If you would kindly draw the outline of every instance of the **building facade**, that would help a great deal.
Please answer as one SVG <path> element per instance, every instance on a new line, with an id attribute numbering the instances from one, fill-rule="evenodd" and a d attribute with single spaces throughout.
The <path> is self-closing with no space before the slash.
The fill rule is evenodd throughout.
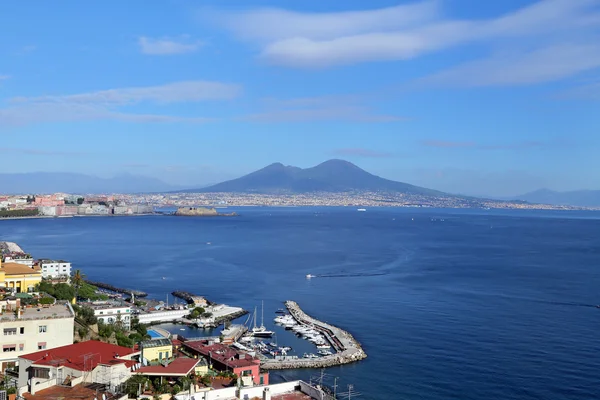
<path id="1" fill-rule="evenodd" d="M 0 301 L 0 345 L 2 349 L 0 356 L 0 362 L 2 371 L 11 366 L 17 361 L 19 356 L 37 351 L 59 347 L 73 343 L 74 313 L 72 307 L 67 303 L 38 308 L 29 308 L 21 306 L 19 299 Z"/>
<path id="2" fill-rule="evenodd" d="M 71 263 L 60 260 L 40 260 L 38 264 L 41 270 L 42 278 L 51 278 L 66 277 L 70 277 L 71 273 Z"/>
<path id="3" fill-rule="evenodd" d="M 111 324 L 120 323 L 124 329 L 129 330 L 131 329 L 131 309 L 128 304 L 108 301 L 95 301 L 97 302 L 82 303 L 81 305 L 88 307 L 94 310 L 94 314 L 98 320 L 106 324 Z"/>
<path id="4" fill-rule="evenodd" d="M 10 291 L 15 293 L 28 292 L 33 292 L 38 284 L 41 283 L 42 277 L 41 270 L 37 266 L 30 267 L 24 264 L 10 262 L 4 263 L 0 260 L 0 286 L 4 287 Z"/>

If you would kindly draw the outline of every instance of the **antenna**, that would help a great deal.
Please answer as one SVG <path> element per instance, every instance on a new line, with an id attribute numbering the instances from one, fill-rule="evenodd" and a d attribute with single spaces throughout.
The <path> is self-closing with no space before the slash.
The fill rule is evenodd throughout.
<path id="1" fill-rule="evenodd" d="M 354 385 L 352 384 L 350 384 L 347 386 L 349 391 L 341 393 L 340 394 L 341 397 L 350 400 L 353 398 L 361 396 L 362 394 L 358 392 L 354 391 Z"/>

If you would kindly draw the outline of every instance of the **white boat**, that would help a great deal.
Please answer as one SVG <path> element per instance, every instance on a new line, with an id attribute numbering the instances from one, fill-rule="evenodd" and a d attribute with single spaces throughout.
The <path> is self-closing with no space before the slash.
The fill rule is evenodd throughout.
<path id="1" fill-rule="evenodd" d="M 328 344 L 325 343 L 315 346 L 319 349 L 328 349 L 332 347 Z"/>
<path id="2" fill-rule="evenodd" d="M 364 208 L 360 208 L 356 210 L 360 212 L 364 212 L 367 210 Z"/>
<path id="3" fill-rule="evenodd" d="M 254 327 L 253 327 L 251 332 L 252 336 L 257 337 L 263 337 L 265 338 L 272 337 L 274 333 L 275 332 L 267 330 L 265 326 L 264 325 L 264 301 L 262 304 L 262 310 L 261 325 L 257 327 L 256 324 L 256 317 L 257 311 L 255 306 L 254 319 Z"/>
<path id="4" fill-rule="evenodd" d="M 316 277 L 315 275 L 307 274 L 306 277 L 308 279 L 310 279 Z"/>

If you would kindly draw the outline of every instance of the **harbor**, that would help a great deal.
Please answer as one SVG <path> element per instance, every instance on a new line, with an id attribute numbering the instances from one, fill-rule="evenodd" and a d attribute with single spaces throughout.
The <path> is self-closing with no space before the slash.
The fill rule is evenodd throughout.
<path id="1" fill-rule="evenodd" d="M 293 301 L 286 301 L 285 305 L 289 313 L 295 324 L 288 323 L 290 328 L 298 332 L 307 332 L 308 338 L 312 340 L 321 351 L 319 356 L 306 354 L 302 357 L 281 355 L 263 359 L 262 368 L 269 370 L 307 368 L 321 368 L 351 363 L 362 360 L 367 357 L 360 344 L 351 334 L 339 328 L 311 317 L 302 311 L 299 305 Z M 325 349 L 332 347 L 336 352 L 334 353 Z M 325 338 L 325 342 L 320 341 L 319 337 Z M 279 321 L 286 321 L 280 317 Z M 313 334 L 311 331 L 318 332 Z"/>

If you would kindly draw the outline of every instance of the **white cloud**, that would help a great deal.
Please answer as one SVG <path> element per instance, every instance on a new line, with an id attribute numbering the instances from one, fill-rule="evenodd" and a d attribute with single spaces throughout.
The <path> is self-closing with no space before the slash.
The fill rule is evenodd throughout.
<path id="1" fill-rule="evenodd" d="M 590 43 L 584 44 L 574 43 L 572 44 L 559 44 L 530 51 L 522 51 L 498 54 L 485 59 L 469 62 L 422 79 L 419 81 L 426 84 L 475 87 L 480 86 L 502 86 L 532 84 L 554 81 L 582 72 L 600 67 L 600 43 Z"/>
<path id="2" fill-rule="evenodd" d="M 113 89 L 73 95 L 26 97 L 18 97 L 10 100 L 17 103 L 26 102 L 51 102 L 84 104 L 89 103 L 98 103 L 108 105 L 127 105 L 147 101 L 164 104 L 182 102 L 231 99 L 237 97 L 241 92 L 241 87 L 233 84 L 209 81 L 183 81 L 157 86 Z"/>
<path id="3" fill-rule="evenodd" d="M 9 79 L 11 77 L 8 75 L 1 75 L 0 73 L 0 81 Z"/>
<path id="4" fill-rule="evenodd" d="M 156 39 L 143 36 L 138 39 L 141 53 L 149 55 L 168 55 L 189 53 L 194 52 L 200 48 L 204 43 L 201 41 L 190 41 L 187 35 L 178 39 L 168 38 L 162 38 Z"/>
<path id="5" fill-rule="evenodd" d="M 595 35 L 600 25 L 600 0 L 541 0 L 528 6 L 494 18 L 467 20 L 457 20 L 444 16 L 442 7 L 444 0 L 422 2 L 372 10 L 329 13 L 301 13 L 278 9 L 261 9 L 235 13 L 223 13 L 216 18 L 226 28 L 242 39 L 255 42 L 260 48 L 260 57 L 272 64 L 293 67 L 318 68 L 367 62 L 412 59 L 423 55 L 473 43 L 487 46 L 496 51 L 527 43 L 535 54 L 523 60 L 532 64 L 523 65 L 528 70 L 535 66 L 545 49 L 555 47 L 566 40 L 577 46 L 599 39 Z M 546 80 L 556 79 L 579 72 L 583 65 L 596 63 L 587 59 L 591 56 L 573 49 L 572 54 L 578 58 L 554 73 L 548 72 Z M 481 71 L 496 60 L 489 59 L 480 65 Z"/>
<path id="6" fill-rule="evenodd" d="M 139 114 L 127 112 L 122 109 L 127 106 L 144 103 L 162 104 L 214 100 L 223 100 L 235 98 L 241 93 L 241 88 L 236 85 L 217 82 L 203 81 L 188 81 L 168 84 L 160 86 L 127 88 L 115 89 L 71 95 L 28 97 L 19 97 L 10 99 L 10 106 L 0 109 L 0 125 L 17 125 L 40 122 L 95 120 L 107 119 L 134 122 L 191 122 L 195 123 L 206 122 L 213 119 L 198 117 L 186 117 L 151 114 Z"/>
<path id="7" fill-rule="evenodd" d="M 345 95 L 336 95 L 299 98 L 277 99 L 272 98 L 264 99 L 263 103 L 264 111 L 244 116 L 242 120 L 271 123 L 286 122 L 340 121 L 345 122 L 352 122 L 375 123 L 404 121 L 408 119 L 400 116 L 379 113 L 375 112 L 366 104 L 367 98 L 363 96 Z"/>

